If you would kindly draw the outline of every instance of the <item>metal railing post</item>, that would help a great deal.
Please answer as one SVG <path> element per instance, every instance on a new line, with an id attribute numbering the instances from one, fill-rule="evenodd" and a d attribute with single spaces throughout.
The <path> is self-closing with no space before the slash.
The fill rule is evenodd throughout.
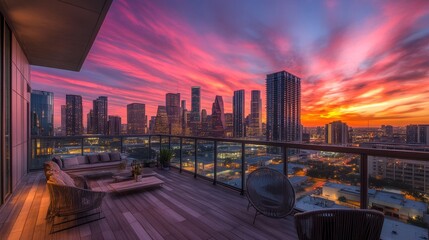
<path id="1" fill-rule="evenodd" d="M 363 153 L 361 155 L 360 162 L 361 160 L 360 169 L 360 179 L 361 177 L 360 184 L 360 208 L 363 209 L 367 209 L 368 207 L 368 155 Z"/>
<path id="2" fill-rule="evenodd" d="M 171 150 L 171 136 L 168 136 L 168 142 L 169 150 Z"/>
<path id="3" fill-rule="evenodd" d="M 244 195 L 245 183 L 245 144 L 246 143 L 242 142 L 241 151 L 241 183 L 241 195 Z"/>
<path id="4" fill-rule="evenodd" d="M 288 148 L 285 146 L 284 145 L 282 149 L 283 153 L 282 155 L 283 161 L 283 172 L 285 176 L 288 176 Z"/>
<path id="5" fill-rule="evenodd" d="M 194 178 L 198 177 L 197 176 L 197 138 L 195 138 L 194 141 Z"/>
<path id="6" fill-rule="evenodd" d="M 213 179 L 213 184 L 216 185 L 217 181 L 217 141 L 214 141 L 214 170 L 213 174 L 214 172 Z"/>
<path id="7" fill-rule="evenodd" d="M 159 149 L 161 152 L 162 146 L 162 135 L 159 135 Z"/>
<path id="8" fill-rule="evenodd" d="M 180 140 L 180 144 L 179 159 L 179 171 L 181 174 L 182 170 L 182 149 L 183 139 L 181 136 Z"/>

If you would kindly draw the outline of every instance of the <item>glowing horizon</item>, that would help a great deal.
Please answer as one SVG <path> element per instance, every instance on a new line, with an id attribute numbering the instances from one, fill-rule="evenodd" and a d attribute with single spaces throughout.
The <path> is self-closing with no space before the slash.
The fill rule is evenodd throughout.
<path id="1" fill-rule="evenodd" d="M 201 107 L 211 114 L 211 106 L 217 94 L 223 96 L 226 112 L 232 112 L 232 97 L 235 90 L 246 89 L 246 115 L 250 113 L 250 90 L 260 90 L 265 107 L 265 74 L 285 70 L 301 78 L 302 101 L 301 119 L 303 126 L 319 126 L 339 119 L 354 127 L 389 125 L 400 126 L 411 124 L 429 124 L 429 5 L 429 1 L 421 0 L 388 2 L 350 1 L 304 1 L 297 3 L 290 1 L 274 1 L 270 4 L 260 1 L 170 1 L 137 1 L 115 0 L 112 4 L 95 42 L 80 72 L 75 72 L 32 66 L 32 84 L 34 89 L 55 92 L 55 127 L 60 125 L 61 108 L 67 94 L 81 95 L 83 99 L 83 121 L 86 126 L 86 115 L 92 107 L 92 101 L 99 96 L 108 96 L 109 106 L 109 115 L 119 115 L 126 124 L 126 105 L 135 102 L 145 103 L 148 117 L 156 115 L 157 105 L 165 105 L 165 93 L 181 93 L 181 100 L 186 100 L 189 111 L 191 86 L 201 86 Z"/>

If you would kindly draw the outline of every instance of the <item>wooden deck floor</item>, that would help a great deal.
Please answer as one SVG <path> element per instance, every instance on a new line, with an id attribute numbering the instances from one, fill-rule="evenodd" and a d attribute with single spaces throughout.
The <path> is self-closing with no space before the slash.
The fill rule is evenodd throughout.
<path id="1" fill-rule="evenodd" d="M 103 205 L 104 219 L 49 235 L 50 227 L 45 218 L 49 202 L 49 196 L 43 172 L 31 173 L 24 179 L 19 187 L 4 206 L 0 210 L 0 239 L 247 239 L 297 239 L 292 215 L 285 219 L 272 219 L 262 216 L 258 216 L 255 225 L 252 224 L 254 210 L 246 210 L 247 200 L 237 192 L 220 186 L 214 186 L 208 181 L 201 179 L 195 179 L 187 173 L 180 174 L 175 170 L 158 172 L 159 178 L 166 182 L 163 187 L 155 189 L 118 195 L 108 194 L 104 199 Z M 107 178 L 89 182 L 94 190 L 108 190 L 107 186 L 112 180 Z"/>

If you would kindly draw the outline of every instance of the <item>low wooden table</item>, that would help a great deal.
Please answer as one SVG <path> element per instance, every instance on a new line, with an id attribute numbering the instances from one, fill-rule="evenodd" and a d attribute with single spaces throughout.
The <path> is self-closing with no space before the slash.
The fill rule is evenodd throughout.
<path id="1" fill-rule="evenodd" d="M 124 192 L 134 190 L 147 188 L 152 187 L 156 187 L 160 186 L 165 183 L 164 182 L 156 177 L 152 176 L 148 177 L 142 178 L 142 180 L 138 182 L 134 180 L 132 180 L 117 182 L 109 184 L 109 185 L 113 192 Z"/>

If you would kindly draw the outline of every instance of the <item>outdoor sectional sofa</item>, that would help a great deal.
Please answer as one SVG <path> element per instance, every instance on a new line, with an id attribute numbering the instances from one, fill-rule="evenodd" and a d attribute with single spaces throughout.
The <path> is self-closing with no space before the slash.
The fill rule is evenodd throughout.
<path id="1" fill-rule="evenodd" d="M 97 175 L 111 174 L 115 171 L 118 170 L 123 160 L 125 160 L 120 153 L 116 152 L 110 153 L 103 153 L 86 155 L 69 157 L 65 158 L 54 157 L 52 160 L 58 164 L 62 170 L 68 173 L 74 173 L 84 175 Z"/>

